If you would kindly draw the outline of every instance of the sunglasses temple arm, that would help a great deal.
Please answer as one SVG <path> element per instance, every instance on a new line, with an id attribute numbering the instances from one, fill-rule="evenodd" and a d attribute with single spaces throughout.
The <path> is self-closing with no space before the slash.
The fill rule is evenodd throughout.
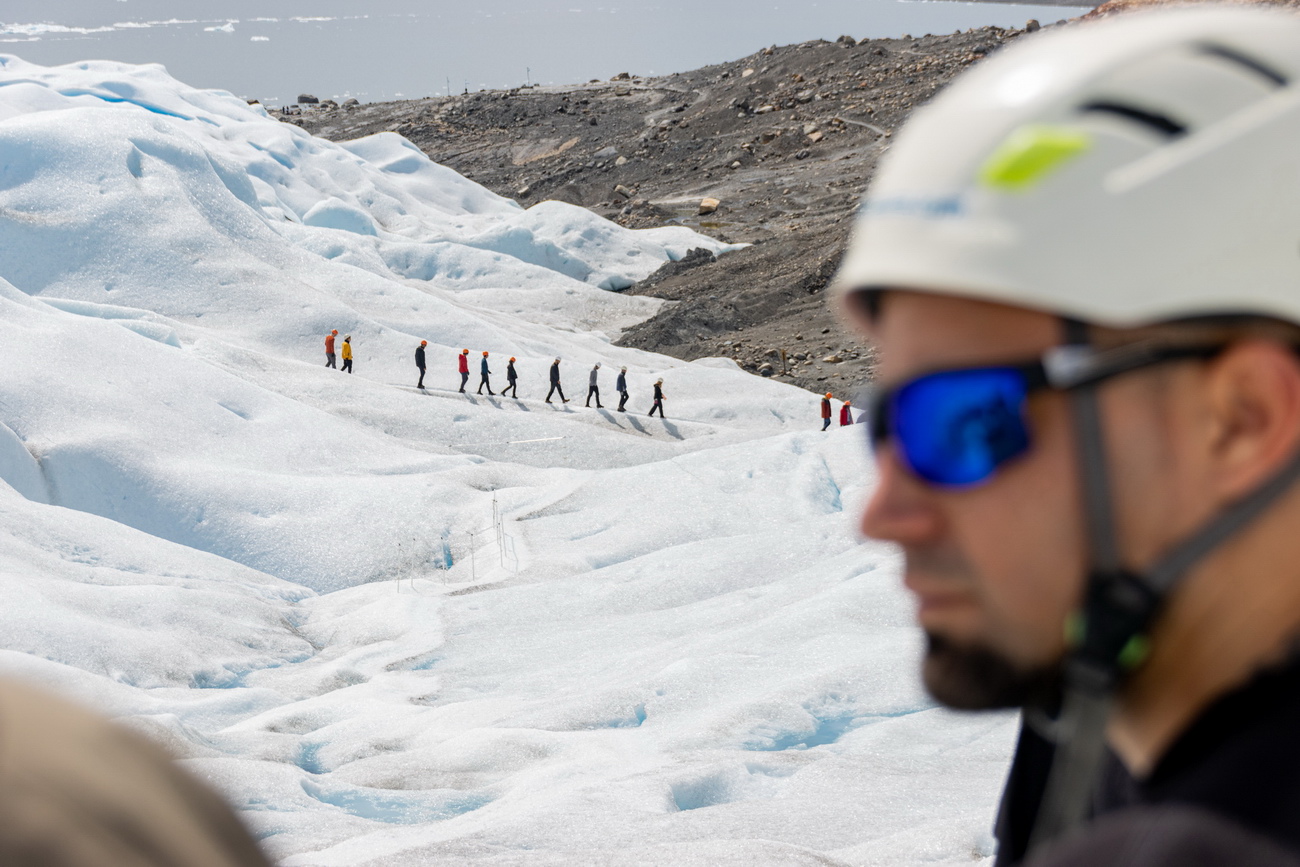
<path id="1" fill-rule="evenodd" d="M 1115 376 L 1168 361 L 1183 359 L 1211 358 L 1223 351 L 1223 345 L 1193 346 L 1167 346 L 1133 345 L 1106 351 L 1098 351 L 1087 345 L 1067 344 L 1048 349 L 1041 361 L 1041 374 L 1046 384 L 1057 389 L 1069 391 L 1096 385 Z"/>

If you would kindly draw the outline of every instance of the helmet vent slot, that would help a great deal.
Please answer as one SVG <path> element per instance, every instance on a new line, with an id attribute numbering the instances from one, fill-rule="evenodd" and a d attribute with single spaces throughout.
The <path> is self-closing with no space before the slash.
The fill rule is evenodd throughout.
<path id="1" fill-rule="evenodd" d="M 1233 49 L 1217 44 L 1207 43 L 1200 46 L 1200 51 L 1204 54 L 1232 63 L 1261 77 L 1278 87 L 1285 87 L 1288 83 L 1287 77 L 1266 65 Z"/>
<path id="2" fill-rule="evenodd" d="M 1149 111 L 1130 105 L 1107 101 L 1094 101 L 1081 106 L 1080 111 L 1086 113 L 1097 113 L 1113 115 L 1142 125 L 1171 139 L 1182 135 L 1188 130 L 1185 125 L 1165 115 Z"/>

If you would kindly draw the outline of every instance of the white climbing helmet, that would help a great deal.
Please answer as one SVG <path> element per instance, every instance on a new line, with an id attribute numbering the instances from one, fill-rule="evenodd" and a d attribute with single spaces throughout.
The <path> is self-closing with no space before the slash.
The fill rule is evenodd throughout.
<path id="1" fill-rule="evenodd" d="M 977 66 L 913 116 L 883 160 L 866 199 L 834 288 L 853 304 L 858 290 L 888 287 L 932 291 L 1030 307 L 1107 325 L 1130 326 L 1207 314 L 1252 313 L 1300 322 L 1300 17 L 1290 12 L 1240 7 L 1200 7 L 1127 14 L 1032 35 Z"/>

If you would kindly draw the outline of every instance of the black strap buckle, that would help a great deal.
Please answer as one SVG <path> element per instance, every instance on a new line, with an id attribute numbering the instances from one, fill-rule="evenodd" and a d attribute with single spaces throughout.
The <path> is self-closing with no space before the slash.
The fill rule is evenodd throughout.
<path id="1" fill-rule="evenodd" d="M 1071 678 L 1081 687 L 1108 690 L 1147 658 L 1149 647 L 1147 631 L 1160 606 L 1162 596 L 1136 574 L 1126 571 L 1090 575 L 1084 604 L 1071 627 L 1070 638 L 1073 648 L 1068 669 Z"/>

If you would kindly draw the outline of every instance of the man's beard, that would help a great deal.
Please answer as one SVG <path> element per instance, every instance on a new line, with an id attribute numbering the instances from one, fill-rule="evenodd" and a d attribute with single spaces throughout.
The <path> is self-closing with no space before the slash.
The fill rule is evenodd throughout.
<path id="1" fill-rule="evenodd" d="M 951 708 L 961 710 L 984 710 L 1022 707 L 1033 701 L 1042 701 L 1055 693 L 1059 686 L 1060 675 L 1058 666 L 1027 670 L 1018 668 L 988 648 L 959 646 L 943 636 L 927 632 L 928 645 L 923 667 L 923 681 L 929 693 L 939 702 Z"/>

